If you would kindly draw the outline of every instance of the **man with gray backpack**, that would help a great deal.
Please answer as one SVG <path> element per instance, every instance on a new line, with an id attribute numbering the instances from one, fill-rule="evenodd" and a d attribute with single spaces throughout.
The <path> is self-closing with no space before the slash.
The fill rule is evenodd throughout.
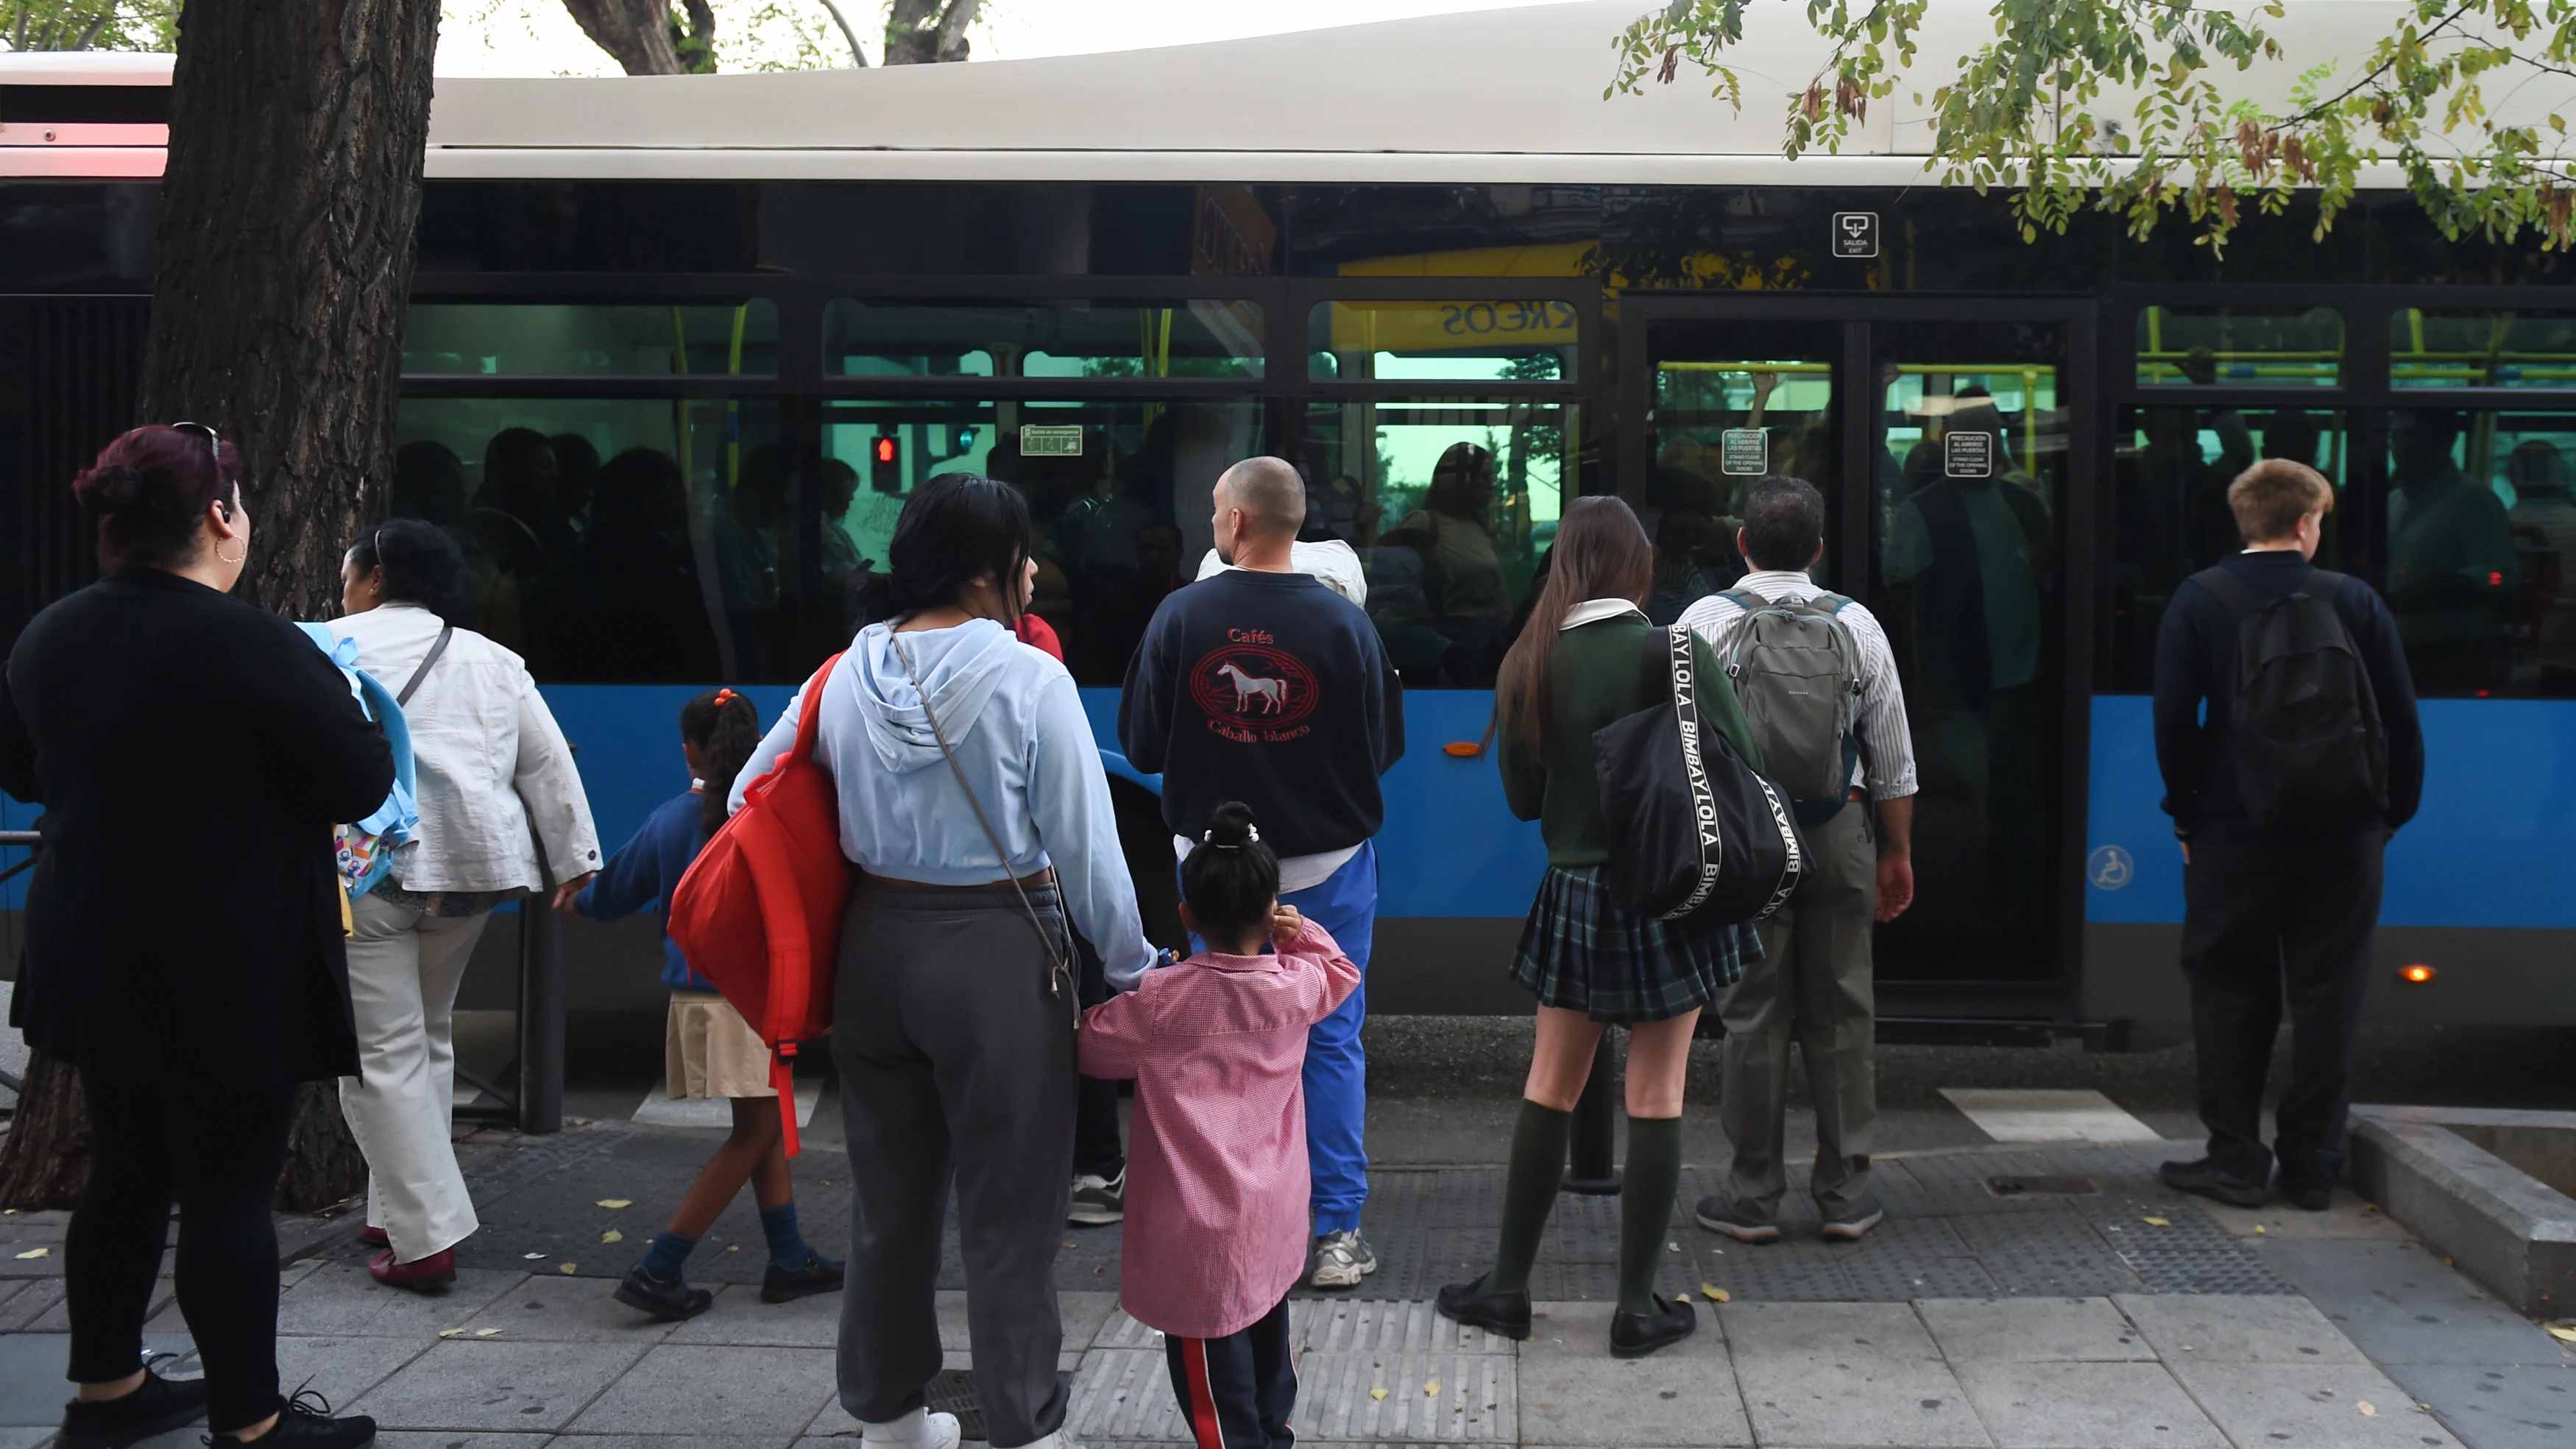
<path id="1" fill-rule="evenodd" d="M 1868 1185 L 1875 1112 L 1872 928 L 1906 910 L 1914 893 L 1909 841 L 1916 772 L 1899 679 L 1885 632 L 1864 606 L 1816 586 L 1806 572 L 1822 555 L 1825 508 L 1819 490 L 1797 477 L 1766 476 L 1751 489 L 1736 542 L 1752 569 L 1732 591 L 1699 600 L 1679 620 L 1705 638 L 1734 685 L 1773 782 L 1788 793 L 1807 845 L 1808 866 L 1790 900 L 1759 925 L 1765 953 L 1720 1000 L 1724 1027 L 1721 1119 L 1735 1150 L 1725 1192 L 1702 1199 L 1695 1214 L 1701 1226 L 1751 1244 L 1778 1240 L 1777 1208 L 1787 1188 L 1784 1131 L 1789 1046 L 1798 1045 L 1815 1105 L 1818 1146 L 1810 1181 L 1828 1239 L 1858 1240 L 1884 1219 Z"/>

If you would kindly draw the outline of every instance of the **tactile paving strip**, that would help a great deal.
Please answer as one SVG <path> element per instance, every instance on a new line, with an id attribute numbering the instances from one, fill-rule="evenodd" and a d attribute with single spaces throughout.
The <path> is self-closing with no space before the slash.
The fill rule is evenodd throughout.
<path id="1" fill-rule="evenodd" d="M 1510 1443 L 1517 1440 L 1515 1358 L 1510 1352 L 1345 1350 L 1299 1353 L 1296 1422 L 1301 1438 L 1347 1441 L 1439 1443 Z M 1181 1441 L 1188 1432 L 1170 1385 L 1166 1352 L 1160 1348 L 1094 1348 L 1077 1378 L 1068 1423 L 1075 1438 L 1084 1441 Z"/>

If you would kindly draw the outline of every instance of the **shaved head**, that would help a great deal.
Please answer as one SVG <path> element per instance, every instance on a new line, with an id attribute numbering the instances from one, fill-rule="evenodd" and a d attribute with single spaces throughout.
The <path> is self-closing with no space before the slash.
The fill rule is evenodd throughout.
<path id="1" fill-rule="evenodd" d="M 1234 464 L 1218 479 L 1218 511 L 1234 508 L 1243 510 L 1246 531 L 1266 537 L 1295 534 L 1302 528 L 1306 509 L 1304 485 L 1294 466 L 1282 459 L 1270 456 L 1257 456 Z"/>

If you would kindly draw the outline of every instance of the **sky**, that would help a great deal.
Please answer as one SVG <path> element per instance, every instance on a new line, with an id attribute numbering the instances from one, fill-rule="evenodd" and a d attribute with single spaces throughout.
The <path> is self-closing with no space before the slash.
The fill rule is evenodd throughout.
<path id="1" fill-rule="evenodd" d="M 1514 8 L 1550 0 L 986 0 L 984 17 L 971 34 L 974 60 L 1015 59 L 1200 42 L 1462 11 Z M 558 0 L 445 0 L 437 68 L 441 74 L 497 76 L 617 74 L 616 65 L 583 35 Z M 720 68 L 727 71 L 848 63 L 847 49 L 821 0 L 717 0 Z M 880 61 L 883 0 L 839 0 L 873 64 Z"/>

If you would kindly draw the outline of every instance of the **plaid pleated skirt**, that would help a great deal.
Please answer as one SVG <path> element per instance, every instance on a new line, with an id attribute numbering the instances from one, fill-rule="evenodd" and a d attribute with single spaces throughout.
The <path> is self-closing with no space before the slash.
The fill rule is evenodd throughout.
<path id="1" fill-rule="evenodd" d="M 1547 1006 L 1582 1012 L 1597 1022 L 1630 1023 L 1666 1020 L 1707 1005 L 1741 976 L 1743 962 L 1762 960 L 1763 948 L 1755 928 L 1747 923 L 1685 929 L 1620 909 L 1601 879 L 1601 867 L 1550 867 L 1533 904 L 1512 965 L 1512 977 Z"/>

